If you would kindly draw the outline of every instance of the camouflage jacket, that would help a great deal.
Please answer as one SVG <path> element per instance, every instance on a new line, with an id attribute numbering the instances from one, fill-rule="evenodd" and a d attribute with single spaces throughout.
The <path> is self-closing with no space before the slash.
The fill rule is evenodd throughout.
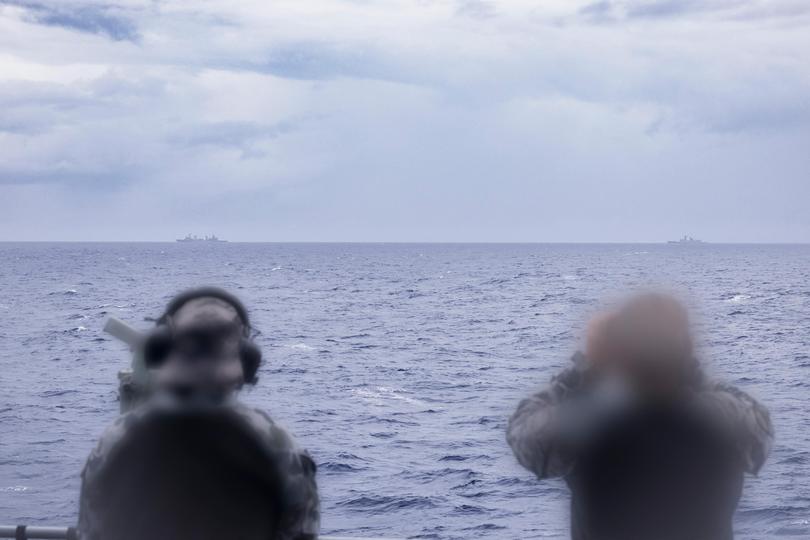
<path id="1" fill-rule="evenodd" d="M 230 409 L 253 431 L 268 454 L 272 453 L 284 475 L 285 510 L 279 520 L 278 529 L 272 540 L 313 540 L 317 538 L 320 524 L 320 511 L 316 480 L 316 466 L 306 450 L 300 448 L 288 432 L 278 425 L 265 412 L 236 403 Z M 149 406 L 143 406 L 121 416 L 106 430 L 86 461 L 82 474 L 78 530 L 81 540 L 101 540 L 101 514 L 104 510 L 104 495 L 100 480 L 108 462 L 110 453 L 120 444 L 129 428 L 149 413 Z"/>
<path id="2" fill-rule="evenodd" d="M 508 423 L 506 438 L 520 464 L 541 478 L 566 476 L 576 466 L 577 450 L 576 435 L 571 428 L 572 408 L 580 413 L 589 409 L 577 406 L 589 398 L 581 366 L 582 356 L 577 354 L 574 359 L 575 365 L 554 376 L 548 387 L 521 401 Z M 774 434 L 768 411 L 749 395 L 730 385 L 707 381 L 700 375 L 698 384 L 694 389 L 694 404 L 715 421 L 717 426 L 729 432 L 736 446 L 735 450 L 746 473 L 757 474 L 765 462 L 772 446 Z M 590 407 L 591 415 L 599 414 L 598 407 Z"/>

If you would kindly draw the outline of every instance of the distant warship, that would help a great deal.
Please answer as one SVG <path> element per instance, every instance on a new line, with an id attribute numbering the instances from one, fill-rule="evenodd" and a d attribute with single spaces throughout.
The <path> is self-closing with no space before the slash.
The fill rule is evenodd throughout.
<path id="1" fill-rule="evenodd" d="M 687 235 L 678 240 L 671 240 L 667 242 L 670 244 L 701 244 L 705 243 L 704 241 L 697 239 Z"/>
<path id="2" fill-rule="evenodd" d="M 178 242 L 227 242 L 227 240 L 223 240 L 219 239 L 216 235 L 206 236 L 201 238 L 195 235 L 188 234 L 185 238 L 175 240 Z"/>

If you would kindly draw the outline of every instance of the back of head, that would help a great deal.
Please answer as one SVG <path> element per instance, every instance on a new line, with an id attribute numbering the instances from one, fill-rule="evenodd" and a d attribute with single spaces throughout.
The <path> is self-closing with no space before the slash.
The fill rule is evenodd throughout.
<path id="1" fill-rule="evenodd" d="M 151 386 L 154 391 L 180 398 L 222 400 L 246 384 L 255 384 L 262 354 L 252 340 L 253 331 L 246 308 L 236 297 L 221 289 L 212 287 L 202 287 L 182 292 L 170 301 L 154 330 L 144 342 L 143 351 L 144 363 L 151 373 Z"/>
<path id="2" fill-rule="evenodd" d="M 622 381 L 648 397 L 677 397 L 681 390 L 700 380 L 700 371 L 694 356 L 689 320 L 686 309 L 674 298 L 660 293 L 644 293 L 632 297 L 614 311 L 607 312 L 591 321 L 586 344 L 586 357 L 589 361 L 590 372 L 597 380 L 606 375 L 609 380 Z"/>
<path id="3" fill-rule="evenodd" d="M 205 286 L 187 289 L 174 296 L 167 305 L 163 313 L 157 321 L 160 324 L 165 324 L 170 318 L 175 316 L 182 308 L 191 302 L 197 300 L 217 300 L 229 306 L 233 309 L 241 324 L 245 337 L 249 336 L 251 329 L 249 316 L 246 308 L 239 298 L 222 288 L 210 286 Z"/>
<path id="4" fill-rule="evenodd" d="M 614 320 L 614 331 L 628 354 L 635 355 L 641 359 L 662 361 L 667 359 L 684 360 L 692 356 L 692 343 L 688 313 L 682 304 L 672 296 L 654 292 L 648 292 L 631 297 L 619 310 Z"/>

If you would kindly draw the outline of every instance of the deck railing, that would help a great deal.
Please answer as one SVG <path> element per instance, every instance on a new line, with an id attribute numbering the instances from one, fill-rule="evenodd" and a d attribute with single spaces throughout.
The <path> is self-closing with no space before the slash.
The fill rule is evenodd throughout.
<path id="1" fill-rule="evenodd" d="M 71 527 L 39 526 L 6 526 L 0 525 L 0 538 L 12 538 L 16 540 L 43 540 L 47 539 L 70 540 L 77 540 L 76 528 Z M 318 536 L 319 540 L 397 540 L 395 539 L 390 539 L 363 537 Z"/>

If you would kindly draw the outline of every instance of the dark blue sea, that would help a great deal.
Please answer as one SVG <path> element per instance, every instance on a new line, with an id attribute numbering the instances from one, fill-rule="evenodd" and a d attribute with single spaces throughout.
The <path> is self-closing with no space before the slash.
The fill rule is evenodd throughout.
<path id="1" fill-rule="evenodd" d="M 660 285 L 678 291 L 693 305 L 701 354 L 711 372 L 755 394 L 771 408 L 777 431 L 777 445 L 759 478 L 750 478 L 735 521 L 739 539 L 810 538 L 810 246 L 766 245 L 511 245 L 147 243 L 93 244 L 4 243 L 0 251 L 0 523 L 70 524 L 76 519 L 80 469 L 98 434 L 118 413 L 116 373 L 129 364 L 126 348 L 101 332 L 106 317 L 117 316 L 145 329 L 173 293 L 192 285 L 217 284 L 237 292 L 250 307 L 266 357 L 258 386 L 243 395 L 245 401 L 266 409 L 292 431 L 318 462 L 324 533 L 365 536 L 522 539 L 567 537 L 567 499 L 562 482 L 538 482 L 516 464 L 503 438 L 506 421 L 520 397 L 547 381 L 575 349 L 584 317 L 624 289 Z"/>

